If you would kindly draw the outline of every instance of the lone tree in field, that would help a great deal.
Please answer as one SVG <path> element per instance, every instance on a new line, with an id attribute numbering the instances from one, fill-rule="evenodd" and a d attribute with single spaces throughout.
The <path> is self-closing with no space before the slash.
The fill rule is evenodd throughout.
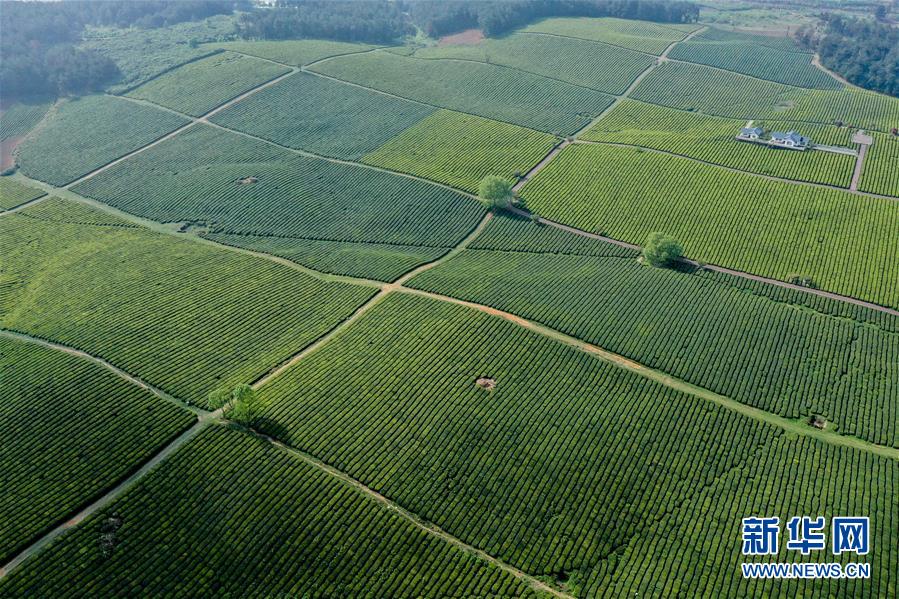
<path id="1" fill-rule="evenodd" d="M 642 254 L 645 261 L 649 264 L 656 267 L 663 267 L 668 266 L 677 261 L 683 254 L 683 247 L 677 240 L 670 236 L 659 232 L 653 232 L 648 237 L 643 247 Z"/>
<path id="2" fill-rule="evenodd" d="M 244 424 L 251 422 L 261 412 L 262 404 L 254 389 L 246 384 L 239 384 L 230 391 L 226 389 L 218 389 L 210 393 L 207 398 L 209 406 L 214 409 L 222 409 L 226 418 Z"/>
<path id="3" fill-rule="evenodd" d="M 508 208 L 513 197 L 512 186 L 510 182 L 501 177 L 493 175 L 488 175 L 483 178 L 479 185 L 479 197 L 484 204 L 489 210 L 500 211 Z"/>

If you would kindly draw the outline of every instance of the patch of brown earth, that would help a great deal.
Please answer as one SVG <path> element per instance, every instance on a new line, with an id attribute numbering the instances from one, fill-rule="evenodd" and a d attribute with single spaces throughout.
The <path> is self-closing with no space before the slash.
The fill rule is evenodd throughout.
<path id="1" fill-rule="evenodd" d="M 473 45 L 478 43 L 485 39 L 483 33 L 480 29 L 470 29 L 454 34 L 441 37 L 438 41 L 438 46 L 469 45 Z"/>
<path id="2" fill-rule="evenodd" d="M 0 142 L 0 172 L 5 171 L 15 166 L 14 150 L 17 146 L 24 138 L 24 136 L 15 137 L 7 139 Z"/>
<path id="3" fill-rule="evenodd" d="M 476 385 L 486 390 L 492 390 L 496 387 L 496 383 L 495 379 L 488 377 L 482 377 L 475 380 Z"/>

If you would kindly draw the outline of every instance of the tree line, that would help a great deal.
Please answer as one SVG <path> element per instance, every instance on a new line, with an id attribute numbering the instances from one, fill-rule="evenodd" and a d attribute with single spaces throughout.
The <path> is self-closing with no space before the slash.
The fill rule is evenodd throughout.
<path id="1" fill-rule="evenodd" d="M 310 37 L 354 42 L 385 43 L 394 42 L 408 34 L 415 32 L 404 13 L 405 6 L 401 3 L 384 0 L 279 0 L 274 7 L 257 10 L 243 14 L 238 22 L 238 31 L 242 37 L 252 39 L 293 39 Z"/>
<path id="2" fill-rule="evenodd" d="M 698 21 L 699 15 L 699 6 L 693 2 L 653 0 L 483 0 L 477 1 L 452 0 L 445 2 L 433 2 L 426 0 L 412 0 L 410 14 L 417 25 L 430 36 L 436 37 L 475 27 L 480 28 L 486 36 L 498 36 L 534 21 L 549 17 L 613 17 L 671 23 L 686 23 Z"/>
<path id="3" fill-rule="evenodd" d="M 32 96 L 80 94 L 100 89 L 120 77 L 119 69 L 111 59 L 97 52 L 76 47 L 86 26 L 102 26 L 155 28 L 232 12 L 239 6 L 249 7 L 245 0 L 146 0 L 139 2 L 124 0 L 104 0 L 100 1 L 71 0 L 62 2 L 30 2 L 12 1 L 4 2 L 0 14 L 0 54 L 3 58 L 0 68 L 0 87 L 4 101 Z"/>
<path id="4" fill-rule="evenodd" d="M 694 22 L 699 18 L 699 5 L 686 1 L 644 0 L 451 0 L 440 2 L 429 0 L 404 0 L 393 2 L 382 0 L 278 0 L 275 6 L 243 14 L 238 27 L 242 37 L 253 39 L 284 39 L 310 37 L 357 42 L 391 43 L 415 32 L 415 25 L 430 36 L 436 37 L 475 27 L 481 28 L 487 36 L 500 35 L 537 19 L 554 16 L 615 17 L 673 23 Z"/>
<path id="5" fill-rule="evenodd" d="M 841 16 L 837 14 L 827 13 L 822 15 L 820 24 L 804 26 L 797 31 L 796 38 L 799 44 L 818 53 L 822 64 L 854 84 L 868 89 L 899 97 L 899 29 L 885 22 Z"/>

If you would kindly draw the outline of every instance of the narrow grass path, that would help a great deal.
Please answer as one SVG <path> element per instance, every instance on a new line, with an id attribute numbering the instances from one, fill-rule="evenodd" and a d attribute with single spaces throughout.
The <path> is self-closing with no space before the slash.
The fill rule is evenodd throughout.
<path id="1" fill-rule="evenodd" d="M 159 398 L 200 415 L 205 414 L 206 411 L 192 405 L 187 404 L 162 390 L 121 369 L 104 359 L 66 345 L 4 328 L 0 328 L 0 336 L 19 341 L 33 344 L 69 354 L 94 363 L 109 371 L 129 383 L 135 385 L 148 391 Z"/>
<path id="2" fill-rule="evenodd" d="M 254 434 L 268 441 L 277 447 L 297 457 L 346 484 L 351 486 L 383 506 L 391 510 L 421 529 L 472 555 L 489 563 L 523 581 L 536 591 L 562 598 L 572 598 L 572 596 L 552 587 L 529 574 L 488 554 L 445 531 L 435 524 L 410 511 L 346 473 L 301 450 L 253 430 Z"/>

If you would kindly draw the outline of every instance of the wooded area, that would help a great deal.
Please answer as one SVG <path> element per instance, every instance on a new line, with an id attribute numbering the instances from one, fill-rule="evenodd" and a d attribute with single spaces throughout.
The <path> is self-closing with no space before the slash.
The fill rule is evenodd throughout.
<path id="1" fill-rule="evenodd" d="M 797 41 L 802 45 L 818 52 L 823 65 L 839 74 L 855 85 L 899 97 L 899 29 L 887 23 L 866 19 L 858 19 L 829 13 L 822 16 L 823 24 L 822 28 L 804 27 L 797 32 Z"/>
<path id="2" fill-rule="evenodd" d="M 236 8 L 250 5 L 242 0 L 149 0 L 138 2 L 119 0 L 96 2 L 74 0 L 65 2 L 4 2 L 0 17 L 0 28 L 3 32 L 0 49 L 4 59 L 0 67 L 0 85 L 5 100 L 41 95 L 81 94 L 99 89 L 119 77 L 119 69 L 112 60 L 96 52 L 75 47 L 81 40 L 86 25 L 102 26 L 155 28 L 231 12 Z"/>

